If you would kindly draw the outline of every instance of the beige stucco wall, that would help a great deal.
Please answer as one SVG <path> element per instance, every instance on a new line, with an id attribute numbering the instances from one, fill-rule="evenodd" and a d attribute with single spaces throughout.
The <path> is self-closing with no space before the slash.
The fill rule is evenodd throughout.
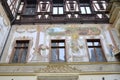
<path id="1" fill-rule="evenodd" d="M 45 77 L 44 75 L 44 78 L 39 76 L 39 78 L 36 77 L 38 76 L 0 76 L 0 79 L 3 80 L 43 80 L 41 79 L 47 80 L 51 80 L 52 77 L 53 80 L 57 80 L 55 79 L 60 80 L 60 78 L 65 80 L 70 80 L 68 79 L 67 79 L 68 75 L 65 79 L 65 74 L 64 76 L 59 77 L 61 76 L 59 76 L 55 77 L 57 76 L 53 76 L 49 77 L 51 76 L 47 77 L 49 76 Z M 120 75 L 118 74 L 113 74 L 109 75 L 79 75 L 78 78 L 74 78 L 74 76 L 73 74 L 73 78 L 71 75 L 70 77 L 74 79 L 71 80 L 119 80 L 120 80 Z M 103 79 L 103 78 L 104 78 L 105 79 Z M 63 77 L 64 77 L 64 78 L 63 78 Z"/>
<path id="2" fill-rule="evenodd" d="M 103 80 L 104 77 L 104 80 L 120 80 L 120 75 L 118 74 L 115 74 L 111 75 L 80 75 L 78 80 Z"/>
<path id="3" fill-rule="evenodd" d="M 0 80 L 37 80 L 36 76 L 0 76 Z"/>

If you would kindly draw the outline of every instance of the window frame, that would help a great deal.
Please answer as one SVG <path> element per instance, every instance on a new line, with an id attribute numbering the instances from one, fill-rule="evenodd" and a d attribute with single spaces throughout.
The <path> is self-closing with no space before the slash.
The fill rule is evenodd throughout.
<path id="1" fill-rule="evenodd" d="M 14 45 L 11 55 L 9 62 L 10 63 L 26 63 L 28 59 L 29 54 L 28 54 L 30 50 L 29 51 L 30 47 L 30 40 L 15 40 L 13 44 Z M 24 62 L 20 62 L 21 57 L 20 59 L 19 57 L 19 60 L 17 62 L 13 62 L 13 59 L 15 54 L 16 48 L 23 48 L 19 50 L 22 51 L 20 50 L 24 50 L 22 49 L 27 47 L 24 46 L 22 47 L 18 47 L 17 45 L 17 41 L 22 43 L 23 41 L 23 43 L 26 42 L 28 43 L 27 49 L 26 58 Z M 22 53 L 19 53 L 19 55 L 22 55 Z"/>
<path id="2" fill-rule="evenodd" d="M 91 6 L 88 4 L 83 4 L 79 6 L 80 14 L 84 15 L 85 14 L 89 14 L 87 15 L 92 14 L 93 14 L 92 11 Z M 85 13 L 82 13 L 81 7 L 82 8 L 83 6 Z M 87 8 L 88 6 L 89 10 L 88 12 Z M 90 14 L 89 12 L 90 10 Z"/>
<path id="3" fill-rule="evenodd" d="M 53 15 L 64 15 L 64 8 L 63 6 L 53 6 L 52 13 Z M 54 8 L 57 8 L 57 12 L 56 13 L 58 14 L 54 14 Z M 60 13 L 60 8 L 62 8 L 63 9 L 63 13 L 61 14 Z"/>
<path id="4" fill-rule="evenodd" d="M 90 62 L 107 62 L 107 61 L 103 47 L 103 45 L 101 41 L 101 39 L 86 39 L 86 44 L 87 50 L 89 61 Z M 98 60 L 96 50 L 95 51 L 96 48 L 100 48 L 102 53 L 102 59 L 103 57 L 105 61 L 100 61 Z M 96 58 L 95 61 L 90 61 L 90 57 L 89 48 L 94 48 L 94 52 Z M 99 42 L 101 44 L 98 46 L 94 46 L 95 41 L 96 42 Z M 91 42 L 92 42 L 93 46 L 88 46 L 88 42 Z M 90 41 L 88 41 L 88 40 L 89 40 Z"/>
<path id="5" fill-rule="evenodd" d="M 32 5 L 25 3 L 24 4 L 23 9 L 21 14 L 25 16 L 35 16 L 37 11 L 37 5 L 33 4 Z M 32 7 L 29 7 L 34 5 L 35 6 L 35 10 L 34 14 L 27 14 L 25 13 L 27 8 L 31 8 Z"/>
<path id="6" fill-rule="evenodd" d="M 52 39 L 50 42 L 50 62 L 60 62 L 59 60 L 57 61 L 52 61 L 52 48 L 54 49 L 55 48 L 64 48 L 64 61 L 61 62 L 66 62 L 67 62 L 67 58 L 66 49 L 66 40 L 64 39 Z M 53 41 L 54 41 L 58 43 L 63 42 L 64 44 L 64 46 L 58 46 L 52 47 L 52 42 Z M 60 54 L 60 53 L 59 52 L 59 54 Z M 59 58 L 59 55 L 58 56 Z"/>

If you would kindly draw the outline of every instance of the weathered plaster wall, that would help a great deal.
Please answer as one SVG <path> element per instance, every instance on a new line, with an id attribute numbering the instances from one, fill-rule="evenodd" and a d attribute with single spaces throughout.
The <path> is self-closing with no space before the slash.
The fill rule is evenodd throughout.
<path id="1" fill-rule="evenodd" d="M 50 60 L 50 44 L 52 39 L 65 39 L 66 41 L 66 50 L 67 62 L 89 62 L 88 53 L 86 43 L 86 39 L 100 39 L 101 41 L 101 42 L 105 56 L 108 62 L 109 61 L 116 61 L 115 57 L 113 56 L 111 56 L 110 47 L 110 45 L 114 46 L 113 42 L 108 29 L 108 28 L 112 26 L 108 24 L 53 24 L 49 25 L 13 25 L 12 30 L 7 43 L 6 48 L 2 57 L 2 62 L 9 62 L 11 54 L 12 54 L 12 49 L 13 51 L 14 45 L 16 40 L 30 40 L 30 44 L 29 49 L 27 62 L 49 62 Z M 113 53 L 112 53 L 113 55 L 115 54 Z"/>
<path id="2" fill-rule="evenodd" d="M 0 76 L 0 79 L 3 80 L 37 80 L 36 76 Z"/>
<path id="3" fill-rule="evenodd" d="M 8 19 L 2 6 L 0 2 L 0 56 L 2 51 L 2 50 L 6 40 L 8 33 L 10 29 L 10 23 Z"/>
<path id="4" fill-rule="evenodd" d="M 112 74 L 114 75 L 79 75 L 78 79 L 74 78 L 74 77 L 73 75 L 73 80 L 116 80 L 120 80 L 120 75 Z M 37 76 L 0 76 L 0 79 L 2 80 L 41 80 L 42 78 L 42 76 L 38 76 L 40 77 L 37 79 Z M 48 78 L 50 77 L 45 77 L 42 79 L 47 80 L 51 80 L 51 78 L 54 80 L 56 80 L 54 79 L 61 80 L 59 79 L 65 77 L 63 76 L 56 76 L 58 77 L 54 76 L 52 77 Z M 68 80 L 70 79 L 64 78 L 64 80 Z M 69 76 L 68 75 L 68 77 L 69 77 Z M 70 75 L 70 77 L 71 77 L 71 76 Z M 103 78 L 104 78 L 105 79 L 103 79 Z"/>
<path id="5" fill-rule="evenodd" d="M 115 75 L 117 74 L 113 75 L 115 74 L 111 75 L 80 75 L 78 80 L 116 80 L 120 80 L 120 75 Z M 105 79 L 103 79 L 103 78 L 104 78 Z"/>

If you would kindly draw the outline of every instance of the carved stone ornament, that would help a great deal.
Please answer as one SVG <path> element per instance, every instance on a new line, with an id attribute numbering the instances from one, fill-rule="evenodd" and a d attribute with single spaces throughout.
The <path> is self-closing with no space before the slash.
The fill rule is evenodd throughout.
<path id="1" fill-rule="evenodd" d="M 25 29 L 21 29 L 17 28 L 16 31 L 16 32 L 20 33 L 24 33 L 25 31 Z"/>
<path id="2" fill-rule="evenodd" d="M 35 70 L 35 72 L 39 72 L 48 73 L 63 73 L 61 72 L 65 73 L 78 72 L 80 72 L 80 70 L 78 70 L 75 68 L 73 68 L 67 65 L 49 65 L 43 68 L 38 69 L 40 70 Z"/>

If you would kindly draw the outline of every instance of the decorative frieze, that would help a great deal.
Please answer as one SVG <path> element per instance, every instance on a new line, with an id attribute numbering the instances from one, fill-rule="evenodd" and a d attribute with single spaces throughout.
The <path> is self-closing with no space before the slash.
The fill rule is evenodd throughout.
<path id="1" fill-rule="evenodd" d="M 4 65 L 0 65 L 0 73 L 3 72 L 28 72 L 43 73 L 73 73 L 88 72 L 120 72 L 120 66 L 118 62 L 118 64 L 108 63 L 104 64 L 106 63 L 101 64 L 103 63 L 90 63 L 86 64 L 88 63 L 82 64 L 77 63 L 71 64 L 73 63 L 69 64 L 71 63 L 46 63 L 42 64 L 38 63 L 36 64 L 21 64 L 21 66 L 16 64 L 17 65 L 10 64 L 6 66 Z"/>

